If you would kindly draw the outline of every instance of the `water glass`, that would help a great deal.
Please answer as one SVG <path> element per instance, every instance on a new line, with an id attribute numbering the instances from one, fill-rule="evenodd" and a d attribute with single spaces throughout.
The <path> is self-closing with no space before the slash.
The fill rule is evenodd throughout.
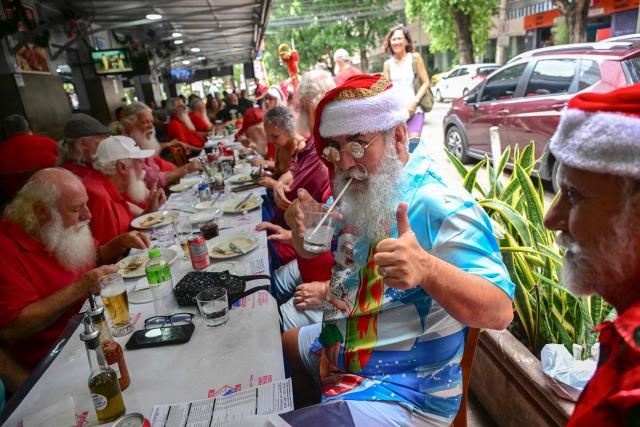
<path id="1" fill-rule="evenodd" d="M 132 332 L 135 328 L 130 324 L 129 314 L 128 297 L 122 276 L 118 273 L 112 273 L 99 278 L 99 283 L 101 291 L 101 295 L 103 304 L 112 321 L 112 330 L 113 336 L 117 337 L 124 336 Z"/>
<path id="2" fill-rule="evenodd" d="M 176 236 L 174 228 L 172 224 L 168 224 L 163 226 L 158 227 L 153 230 L 153 237 L 155 238 L 156 242 L 155 246 L 162 248 L 169 248 L 175 244 Z"/>
<path id="3" fill-rule="evenodd" d="M 188 241 L 191 237 L 193 232 L 193 228 L 188 216 L 186 215 L 181 215 L 176 217 L 173 223 L 174 229 L 179 242 L 183 252 L 183 256 L 185 260 L 189 259 Z"/>
<path id="4" fill-rule="evenodd" d="M 209 327 L 215 327 L 226 323 L 228 319 L 228 300 L 227 289 L 220 287 L 215 287 L 201 291 L 196 297 L 196 301 L 200 312 L 204 320 L 205 325 Z"/>
<path id="5" fill-rule="evenodd" d="M 333 210 L 319 227 L 315 230 L 318 225 L 328 210 L 328 206 L 317 203 L 310 203 L 302 206 L 304 217 L 304 227 L 305 225 L 303 245 L 305 251 L 312 253 L 322 253 L 330 251 L 331 243 L 338 218 L 338 214 Z"/>

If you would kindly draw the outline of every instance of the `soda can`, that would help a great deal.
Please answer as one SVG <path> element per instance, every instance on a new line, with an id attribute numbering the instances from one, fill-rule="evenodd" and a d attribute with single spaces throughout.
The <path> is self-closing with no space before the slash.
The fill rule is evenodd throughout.
<path id="1" fill-rule="evenodd" d="M 113 425 L 113 427 L 151 427 L 150 421 L 145 418 L 142 414 L 138 413 L 131 413 L 125 415 L 117 420 Z"/>
<path id="2" fill-rule="evenodd" d="M 197 271 L 206 269 L 210 264 L 209 254 L 205 238 L 201 235 L 200 235 L 188 241 L 189 253 L 193 268 Z"/>

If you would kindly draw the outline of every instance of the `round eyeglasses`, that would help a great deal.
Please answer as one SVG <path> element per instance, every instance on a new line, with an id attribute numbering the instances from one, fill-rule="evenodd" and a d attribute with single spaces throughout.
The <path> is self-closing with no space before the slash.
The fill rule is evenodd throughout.
<path id="1" fill-rule="evenodd" d="M 348 143 L 341 149 L 331 145 L 328 145 L 324 148 L 322 153 L 324 158 L 328 161 L 335 164 L 339 162 L 341 158 L 341 152 L 344 151 L 348 152 L 354 159 L 361 159 L 365 154 L 366 149 L 375 141 L 377 137 L 384 133 L 379 131 L 369 142 L 365 143 L 356 141 L 352 141 Z"/>

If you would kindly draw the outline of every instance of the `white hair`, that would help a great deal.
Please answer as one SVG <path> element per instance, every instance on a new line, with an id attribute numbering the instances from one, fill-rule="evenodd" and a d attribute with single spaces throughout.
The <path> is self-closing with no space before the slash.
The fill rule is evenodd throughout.
<path id="1" fill-rule="evenodd" d="M 51 180 L 46 174 L 40 173 L 29 179 L 26 184 L 22 187 L 13 200 L 6 208 L 4 213 L 4 217 L 17 223 L 26 231 L 30 234 L 34 235 L 38 232 L 40 225 L 36 216 L 33 208 L 36 203 L 41 203 L 48 210 L 55 210 L 55 204 L 57 203 L 61 193 L 59 186 L 56 182 Z"/>
<path id="2" fill-rule="evenodd" d="M 151 108 L 149 108 L 146 104 L 139 102 L 133 102 L 124 108 L 121 121 L 122 123 L 130 126 L 134 126 L 138 119 L 138 114 L 144 112 L 152 112 Z"/>
<path id="3" fill-rule="evenodd" d="M 111 176 L 116 174 L 117 170 L 117 162 L 122 162 L 129 165 L 128 159 L 121 159 L 107 162 L 98 160 L 94 157 L 92 165 L 94 169 L 98 171 L 107 176 Z"/>
<path id="4" fill-rule="evenodd" d="M 323 70 L 312 70 L 305 73 L 301 76 L 298 91 L 298 98 L 299 104 L 303 107 L 309 105 L 315 108 L 320 101 L 329 90 L 335 88 L 335 83 L 330 73 Z"/>

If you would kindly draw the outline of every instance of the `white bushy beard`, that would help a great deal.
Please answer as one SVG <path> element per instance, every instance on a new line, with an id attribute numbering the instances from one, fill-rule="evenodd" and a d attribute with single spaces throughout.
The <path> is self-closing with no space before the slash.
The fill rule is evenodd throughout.
<path id="1" fill-rule="evenodd" d="M 142 131 L 136 127 L 130 131 L 130 136 L 138 145 L 142 149 L 150 149 L 154 150 L 156 155 L 160 155 L 161 147 L 155 135 L 155 128 L 150 131 Z"/>
<path id="2" fill-rule="evenodd" d="M 177 115 L 178 119 L 190 130 L 194 132 L 196 131 L 196 129 L 194 125 L 189 116 L 187 111 L 181 111 L 183 112 L 178 112 Z"/>
<path id="3" fill-rule="evenodd" d="M 631 278 L 637 276 L 638 268 L 638 255 L 635 250 L 640 234 L 640 228 L 633 210 L 626 206 L 613 220 L 613 226 L 611 235 L 603 236 L 595 248 L 588 250 L 579 245 L 571 235 L 562 231 L 557 237 L 557 244 L 567 249 L 563 259 L 562 282 L 568 290 L 577 295 L 584 296 L 603 293 L 599 286 L 610 288 L 621 287 Z"/>
<path id="4" fill-rule="evenodd" d="M 74 272 L 82 271 L 92 267 L 96 257 L 96 250 L 91 231 L 89 227 L 89 221 L 83 221 L 65 229 L 63 223 L 61 215 L 54 208 L 49 212 L 51 217 L 50 221 L 41 227 L 39 232 L 40 238 L 47 249 L 57 260 L 61 266 L 67 270 Z"/>
<path id="5" fill-rule="evenodd" d="M 134 202 L 141 203 L 147 200 L 149 193 L 149 189 L 148 189 L 144 180 L 145 170 L 140 178 L 137 177 L 135 169 L 131 168 L 129 172 L 130 176 L 128 186 L 126 193 Z"/>
<path id="6" fill-rule="evenodd" d="M 397 186 L 401 172 L 404 166 L 397 154 L 391 137 L 385 137 L 386 148 L 383 156 L 380 160 L 377 169 L 374 173 L 369 173 L 367 180 L 361 183 L 354 180 L 343 196 L 340 205 L 341 212 L 346 223 L 354 228 L 357 235 L 364 237 L 372 241 L 387 235 L 399 203 L 398 199 Z M 350 179 L 349 172 L 337 169 L 333 181 L 334 194 L 339 194 Z"/>

